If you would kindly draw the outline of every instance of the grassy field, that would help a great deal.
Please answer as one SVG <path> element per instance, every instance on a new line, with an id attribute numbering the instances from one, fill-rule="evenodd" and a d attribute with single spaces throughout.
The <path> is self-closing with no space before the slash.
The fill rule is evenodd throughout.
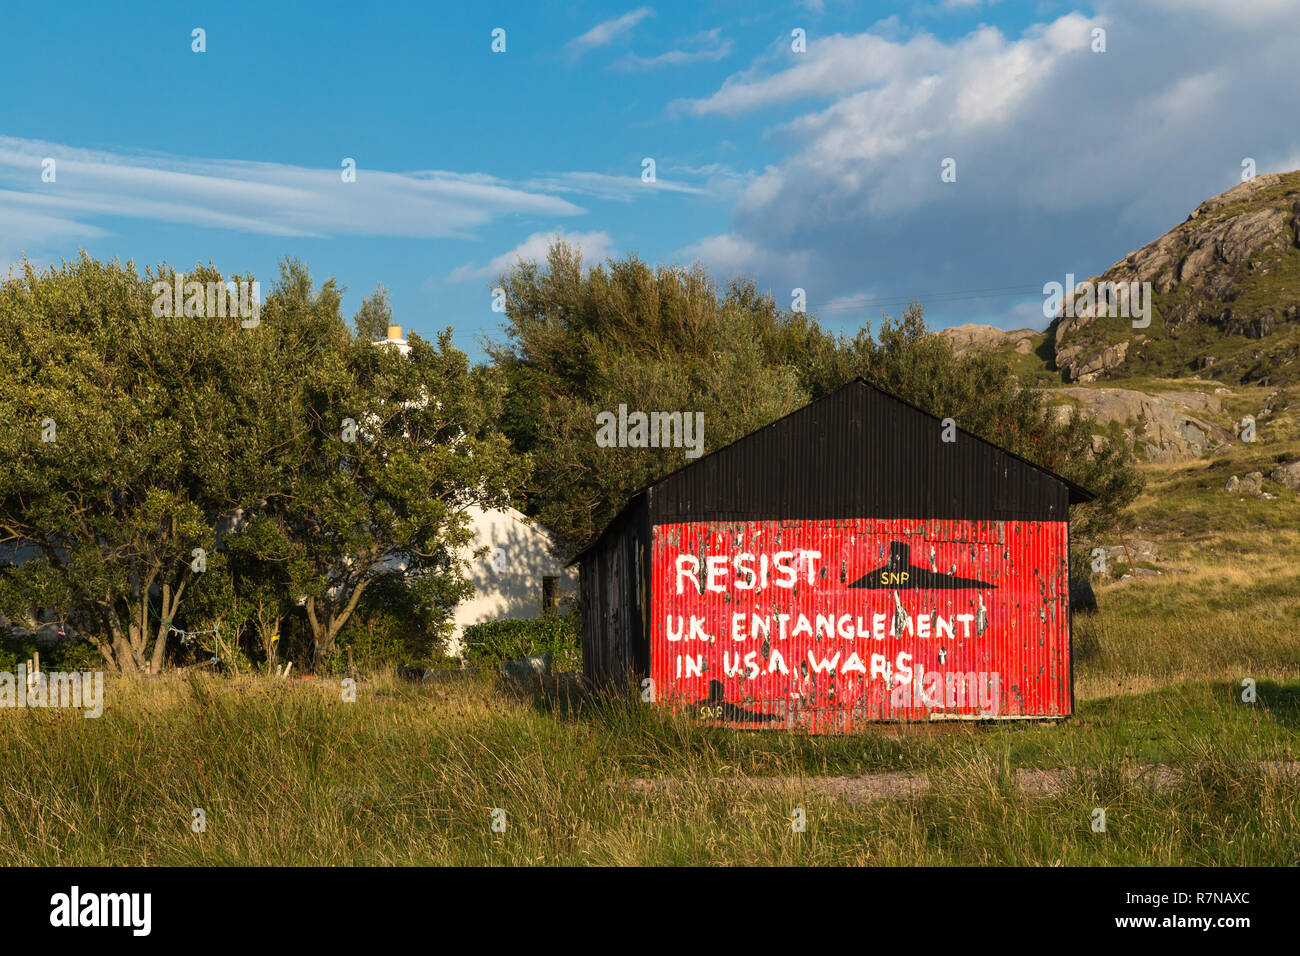
<path id="1" fill-rule="evenodd" d="M 1295 494 L 1272 485 L 1273 501 L 1224 494 L 1225 478 L 1300 452 L 1289 418 L 1255 444 L 1213 461 L 1146 467 L 1150 486 L 1135 508 L 1141 536 L 1160 542 L 1159 575 L 1098 585 L 1099 612 L 1075 617 L 1078 714 L 1061 724 L 893 725 L 850 738 L 713 730 L 624 700 L 510 693 L 490 674 L 439 685 L 415 685 L 385 674 L 360 682 L 355 703 L 343 702 L 337 682 L 171 677 L 111 684 L 103 717 L 87 721 L 76 711 L 0 710 L 0 864 L 957 864 L 1295 864 L 1300 861 L 1300 776 L 1274 772 L 1300 761 L 1300 510 Z M 819 780 L 883 773 L 926 775 L 926 791 L 871 801 L 829 795 Z M 1016 774 L 1031 768 L 1063 771 L 1045 795 L 1026 792 Z M 1173 780 L 1139 775 L 1154 764 L 1176 769 Z M 1256 702 L 1241 700 L 1246 677 L 1256 682 Z M 1106 810 L 1105 833 L 1091 827 L 1097 807 Z M 806 831 L 790 826 L 795 808 L 805 811 Z M 672 783 L 636 789 L 622 784 L 637 779 Z M 196 807 L 205 813 L 204 833 L 191 828 Z"/>
<path id="2" fill-rule="evenodd" d="M 715 731 L 618 702 L 513 698 L 487 679 L 434 688 L 381 679 L 363 685 L 356 703 L 342 703 L 336 686 L 178 678 L 116 686 L 113 707 L 98 721 L 54 710 L 5 715 L 5 777 L 0 795 L 0 864 L 799 864 L 991 864 L 1244 863 L 1292 865 L 1300 858 L 1300 778 L 1272 775 L 1263 763 L 1296 759 L 1300 684 L 1264 680 L 1257 704 L 1243 704 L 1233 683 L 1192 682 L 1159 691 L 1086 701 L 1075 720 L 1056 726 L 904 728 L 856 737 L 829 738 Z M 818 792 L 812 777 L 902 770 L 925 771 L 931 788 L 905 798 L 851 802 Z M 1072 768 L 1060 788 L 1046 797 L 1026 794 L 1012 778 L 1023 767 Z M 1132 780 L 1132 769 L 1157 761 L 1183 770 L 1176 787 Z M 639 793 L 608 782 L 644 777 L 675 779 L 672 789 Z M 778 786 L 748 790 L 736 784 L 748 774 L 779 778 Z M 806 813 L 807 832 L 793 832 L 790 815 L 797 806 Z M 1092 814 L 1106 808 L 1106 832 L 1092 832 Z M 191 827 L 195 807 L 207 817 L 204 833 Z M 505 828 L 491 828 L 495 808 Z"/>

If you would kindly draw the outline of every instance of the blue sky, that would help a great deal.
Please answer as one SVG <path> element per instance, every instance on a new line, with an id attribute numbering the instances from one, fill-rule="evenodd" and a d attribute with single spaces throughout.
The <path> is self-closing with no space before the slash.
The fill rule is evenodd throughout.
<path id="1" fill-rule="evenodd" d="M 1300 168 L 1300 129 L 1295 122 L 1300 0 L 1258 0 L 1242 9 L 1209 0 L 1134 0 L 1088 4 L 959 1 L 889 4 L 813 0 L 802 3 L 490 4 L 234 3 L 12 5 L 0 42 L 0 272 L 25 253 L 39 265 L 89 253 L 190 269 L 197 261 L 271 280 L 280 257 L 295 256 L 346 286 L 347 313 L 380 281 L 389 288 L 398 323 L 427 336 L 452 325 L 458 345 L 478 358 L 477 338 L 500 335 L 488 288 L 505 263 L 539 255 L 556 232 L 579 242 L 590 261 L 634 250 L 653 263 L 701 261 L 720 278 L 749 273 L 786 303 L 796 286 L 828 327 L 849 333 L 919 297 L 934 327 L 970 322 L 1043 328 L 1041 285 L 1094 274 L 1180 221 L 1198 202 L 1239 182 L 1245 157 L 1261 172 Z M 355 158 L 357 182 L 341 182 L 340 162 Z M 956 159 L 957 181 L 941 182 L 941 162 Z M 206 30 L 206 53 L 191 51 L 193 28 Z M 491 52 L 493 28 L 506 30 L 506 52 Z M 655 159 L 657 182 L 642 182 L 643 158 Z M 56 181 L 42 182 L 41 161 L 55 158 Z M 806 51 L 792 51 L 791 30 L 806 31 Z M 1091 50 L 1097 28 L 1106 30 L 1106 52 Z"/>

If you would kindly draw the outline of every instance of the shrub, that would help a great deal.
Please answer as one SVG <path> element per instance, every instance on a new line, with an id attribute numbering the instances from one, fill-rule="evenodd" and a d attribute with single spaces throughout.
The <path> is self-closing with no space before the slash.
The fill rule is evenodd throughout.
<path id="1" fill-rule="evenodd" d="M 421 596 L 401 581 L 385 578 L 377 582 L 366 592 L 351 619 L 341 634 L 334 654 L 316 662 L 317 667 L 331 673 L 346 670 L 347 654 L 351 650 L 353 665 L 361 671 L 373 671 L 386 665 L 405 664 L 416 666 L 431 666 L 443 657 L 447 616 L 445 607 L 436 606 L 443 602 L 422 603 Z"/>
<path id="2" fill-rule="evenodd" d="M 34 653 L 39 652 L 41 669 L 45 671 L 98 671 L 106 668 L 102 654 L 90 642 L 77 638 L 62 639 L 53 643 L 38 642 L 31 636 L 18 636 L 10 628 L 0 628 L 0 671 L 15 673 L 19 665 L 31 659 Z"/>
<path id="3" fill-rule="evenodd" d="M 549 650 L 553 656 L 552 667 L 557 670 L 581 670 L 582 662 L 581 639 L 577 618 L 572 615 L 521 620 L 507 620 L 482 623 L 466 627 L 463 636 L 463 656 L 467 663 L 492 663 L 532 656 L 538 656 Z"/>

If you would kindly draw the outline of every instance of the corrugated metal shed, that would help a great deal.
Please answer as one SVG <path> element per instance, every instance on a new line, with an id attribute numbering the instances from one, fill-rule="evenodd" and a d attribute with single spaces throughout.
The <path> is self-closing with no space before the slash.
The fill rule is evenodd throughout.
<path id="1" fill-rule="evenodd" d="M 959 429 L 955 441 L 945 441 L 941 420 L 861 380 L 857 381 L 639 490 L 606 529 L 574 559 L 581 566 L 585 673 L 595 685 L 651 677 L 657 702 L 724 725 L 849 730 L 862 720 L 1066 715 L 1072 711 L 1068 569 L 1068 505 L 1092 498 L 1084 488 Z"/>

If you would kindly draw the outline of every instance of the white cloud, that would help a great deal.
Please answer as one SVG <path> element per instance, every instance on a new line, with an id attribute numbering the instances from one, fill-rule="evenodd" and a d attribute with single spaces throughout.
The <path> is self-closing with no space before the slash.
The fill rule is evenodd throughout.
<path id="1" fill-rule="evenodd" d="M 1300 34 L 1279 28 L 1283 13 L 1300 16 L 1300 0 L 1288 0 L 1227 27 L 1209 6 L 1103 0 L 1092 17 L 1070 12 L 1010 36 L 986 25 L 944 42 L 930 35 L 884 36 L 878 31 L 810 39 L 808 53 L 796 57 L 774 48 L 703 96 L 671 105 L 697 117 L 775 114 L 766 138 L 786 153 L 749 181 L 733 207 L 732 230 L 686 247 L 705 259 L 749 271 L 778 288 L 806 287 L 810 302 L 849 308 L 864 287 L 901 298 L 911 290 L 1022 288 L 1099 271 L 1177 223 L 1201 200 L 1238 182 L 1241 157 L 1256 157 L 1261 172 L 1295 167 L 1300 153 L 1300 129 L 1277 119 L 1294 111 L 1294 73 Z M 995 323 L 1009 313 L 1020 326 L 1034 303 L 1002 296 L 935 299 L 933 307 Z M 941 183 L 940 164 L 948 156 L 957 160 L 957 182 Z M 1091 52 L 1091 31 L 1106 28 L 1108 53 Z"/>
<path id="2" fill-rule="evenodd" d="M 588 51 L 609 45 L 625 34 L 643 20 L 654 15 L 653 8 L 642 7 L 621 16 L 601 22 L 584 33 L 570 41 L 567 47 L 573 54 L 579 56 Z"/>
<path id="3" fill-rule="evenodd" d="M 678 164 L 669 164 L 662 168 L 664 172 L 675 175 L 680 174 L 703 181 L 703 193 L 709 198 L 720 201 L 733 201 L 742 196 L 749 185 L 755 181 L 756 175 L 753 171 L 739 170 L 725 163 L 714 162 L 702 165 Z"/>
<path id="4" fill-rule="evenodd" d="M 356 182 L 342 182 L 339 169 L 317 169 L 279 164 L 89 151 L 51 143 L 0 137 L 0 188 L 0 227 L 0 236 L 38 240 L 101 235 L 103 231 L 85 221 L 104 216 L 125 217 L 280 236 L 376 235 L 421 238 L 470 237 L 477 228 L 508 215 L 571 216 L 585 211 L 569 201 L 484 175 L 436 171 L 397 173 L 358 166 Z M 56 159 L 56 182 L 41 182 L 41 159 Z"/>
<path id="5" fill-rule="evenodd" d="M 700 62 L 717 62 L 727 57 L 732 49 L 732 41 L 725 41 L 715 47 L 692 50 L 675 49 L 650 57 L 643 57 L 631 52 L 610 64 L 615 69 L 627 72 L 641 72 L 669 66 L 682 66 Z"/>
<path id="6" fill-rule="evenodd" d="M 806 252 L 776 253 L 753 241 L 732 232 L 703 238 L 677 251 L 673 257 L 677 262 L 692 263 L 698 260 L 711 271 L 728 277 L 743 275 L 778 276 L 788 279 L 795 279 L 802 274 L 806 275 L 811 255 Z M 782 290 L 777 300 L 782 299 L 788 290 Z"/>
<path id="7" fill-rule="evenodd" d="M 878 290 L 869 290 L 836 296 L 823 304 L 814 303 L 814 307 L 809 311 L 815 311 L 819 316 L 835 318 L 864 316 L 880 310 L 899 310 L 898 302 L 905 306 L 908 300 L 904 297 L 898 297 L 887 299 L 879 294 Z"/>
<path id="8" fill-rule="evenodd" d="M 547 174 L 524 181 L 521 185 L 526 188 L 563 193 L 576 193 L 606 200 L 627 202 L 659 192 L 677 193 L 702 196 L 708 194 L 708 189 L 662 178 L 657 167 L 655 182 L 644 182 L 639 176 L 618 176 L 593 172 L 577 171 Z"/>
<path id="9" fill-rule="evenodd" d="M 103 237 L 109 235 L 106 230 L 60 215 L 35 211 L 25 194 L 0 190 L 0 220 L 6 240 L 11 242 L 23 240 L 36 244 Z M 50 203 L 51 212 L 59 207 L 59 203 Z"/>
<path id="10" fill-rule="evenodd" d="M 827 37 L 810 39 L 807 53 L 785 56 L 789 51 L 783 40 L 775 53 L 769 53 L 754 67 L 728 78 L 719 90 L 706 98 L 678 100 L 669 105 L 673 111 L 684 111 L 699 116 L 718 114 L 736 115 L 802 99 L 832 96 L 886 81 L 903 73 L 910 62 L 933 59 L 942 52 L 944 46 L 927 34 L 922 34 L 903 44 L 894 43 L 872 32 L 849 36 L 838 34 Z M 794 62 L 788 68 L 774 72 L 765 72 L 768 65 L 781 62 Z"/>
<path id="11" fill-rule="evenodd" d="M 494 278 L 508 271 L 519 261 L 545 261 L 550 246 L 557 240 L 561 240 L 579 249 L 584 259 L 590 264 L 594 264 L 612 255 L 614 251 L 613 239 L 608 233 L 601 231 L 582 233 L 566 233 L 562 231 L 534 233 L 510 250 L 496 257 L 482 267 L 472 263 L 458 267 L 449 274 L 448 281 L 459 282 L 483 278 Z"/>
<path id="12" fill-rule="evenodd" d="M 35 264 L 43 261 L 45 257 L 39 254 L 57 248 L 67 248 L 70 244 L 83 243 L 110 235 L 106 230 L 56 213 L 35 211 L 25 202 L 23 194 L 0 190 L 0 282 L 8 277 L 11 269 L 15 269 L 23 255 Z"/>

